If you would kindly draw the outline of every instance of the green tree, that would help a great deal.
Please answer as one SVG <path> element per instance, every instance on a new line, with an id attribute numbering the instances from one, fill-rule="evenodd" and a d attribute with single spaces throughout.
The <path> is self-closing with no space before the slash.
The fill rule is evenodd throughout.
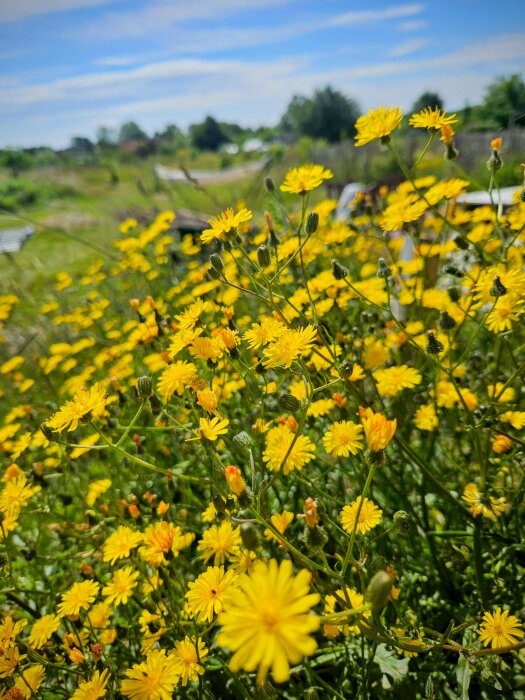
<path id="1" fill-rule="evenodd" d="M 507 77 L 499 77 L 487 87 L 482 106 L 482 113 L 485 118 L 499 128 L 509 128 L 515 126 L 525 126 L 525 84 L 521 76 L 514 74 Z"/>
<path id="2" fill-rule="evenodd" d="M 355 122 L 360 113 L 360 109 L 356 101 L 329 86 L 315 92 L 311 98 L 298 95 L 294 96 L 281 120 L 281 128 L 298 136 L 307 136 L 318 139 L 325 139 L 331 143 L 335 143 L 346 137 L 352 136 L 355 132 Z"/>
<path id="3" fill-rule="evenodd" d="M 129 121 L 122 124 L 119 130 L 119 134 L 118 138 L 119 144 L 127 141 L 147 141 L 148 137 L 146 133 L 139 127 L 137 123 L 133 121 Z"/>
<path id="4" fill-rule="evenodd" d="M 194 124 L 190 125 L 189 130 L 191 140 L 193 145 L 202 150 L 217 151 L 222 144 L 229 140 L 220 125 L 213 117 L 207 116 L 202 123 Z"/>
<path id="5" fill-rule="evenodd" d="M 412 113 L 416 113 L 419 112 L 427 107 L 436 108 L 443 110 L 444 105 L 444 101 L 438 93 L 430 91 L 426 91 L 420 95 L 414 103 L 412 107 Z"/>
<path id="6" fill-rule="evenodd" d="M 23 150 L 17 149 L 7 149 L 2 153 L 1 162 L 4 167 L 8 168 L 12 177 L 18 177 L 22 172 L 31 168 L 33 163 L 31 156 Z"/>

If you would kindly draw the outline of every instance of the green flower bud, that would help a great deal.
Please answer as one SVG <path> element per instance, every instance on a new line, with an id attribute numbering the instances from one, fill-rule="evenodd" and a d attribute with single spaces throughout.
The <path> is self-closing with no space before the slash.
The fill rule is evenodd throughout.
<path id="1" fill-rule="evenodd" d="M 207 272 L 209 276 L 211 279 L 216 280 L 221 279 L 222 275 L 222 273 L 214 267 L 210 267 Z"/>
<path id="2" fill-rule="evenodd" d="M 448 295 L 450 299 L 453 303 L 457 303 L 460 297 L 460 293 L 458 289 L 456 287 L 452 287 L 447 290 Z"/>
<path id="3" fill-rule="evenodd" d="M 220 255 L 216 253 L 214 253 L 209 257 L 209 261 L 212 267 L 218 271 L 222 273 L 224 269 L 224 263 Z"/>
<path id="4" fill-rule="evenodd" d="M 463 236 L 457 235 L 453 240 L 457 247 L 462 250 L 467 250 L 469 247 L 469 243 L 467 239 L 466 240 Z"/>
<path id="5" fill-rule="evenodd" d="M 246 431 L 242 431 L 233 437 L 233 441 L 237 444 L 247 448 L 251 447 L 253 443 L 252 439 Z"/>
<path id="6" fill-rule="evenodd" d="M 317 212 L 310 212 L 306 218 L 305 227 L 305 231 L 309 236 L 316 232 L 319 222 L 319 216 Z"/>
<path id="7" fill-rule="evenodd" d="M 348 360 L 344 360 L 339 366 L 339 375 L 344 379 L 348 379 L 352 375 L 353 371 L 353 363 Z"/>
<path id="8" fill-rule="evenodd" d="M 242 523 L 240 530 L 241 538 L 243 546 L 248 550 L 255 551 L 259 548 L 260 544 L 260 540 L 258 532 L 254 525 L 250 523 Z"/>
<path id="9" fill-rule="evenodd" d="M 260 266 L 264 268 L 270 265 L 271 259 L 271 255 L 269 250 L 266 245 L 260 245 L 257 251 L 257 258 Z"/>
<path id="10" fill-rule="evenodd" d="M 446 310 L 443 310 L 438 324 L 441 330 L 449 330 L 453 329 L 456 325 L 455 320 L 450 316 Z"/>
<path id="11" fill-rule="evenodd" d="M 454 160 L 458 157 L 459 153 L 452 142 L 451 143 L 446 145 L 444 156 L 445 160 L 450 161 Z"/>
<path id="12" fill-rule="evenodd" d="M 427 338 L 428 339 L 427 346 L 427 352 L 430 354 L 438 354 L 443 352 L 444 348 L 443 344 L 439 341 L 437 339 L 432 331 L 427 331 Z"/>
<path id="13" fill-rule="evenodd" d="M 149 398 L 152 392 L 152 382 L 150 376 L 142 376 L 137 379 L 136 389 L 138 397 L 142 399 L 145 399 Z"/>
<path id="14" fill-rule="evenodd" d="M 348 270 L 337 261 L 338 260 L 333 259 L 331 265 L 332 263 L 332 273 L 336 280 L 341 280 L 348 276 Z"/>
<path id="15" fill-rule="evenodd" d="M 381 278 L 386 279 L 392 276 L 392 272 L 391 268 L 386 265 L 384 258 L 378 258 L 377 269 L 377 276 Z"/>
<path id="16" fill-rule="evenodd" d="M 57 440 L 57 436 L 48 425 L 46 422 L 45 422 L 40 425 L 40 429 L 41 431 L 48 441 L 53 442 Z"/>
<path id="17" fill-rule="evenodd" d="M 301 403 L 297 398 L 290 394 L 285 394 L 279 398 L 279 403 L 282 408 L 289 411 L 293 412 L 297 411 L 300 407 Z"/>
<path id="18" fill-rule="evenodd" d="M 264 178 L 264 186 L 267 192 L 272 194 L 275 190 L 275 185 L 271 177 L 268 176 Z"/>
<path id="19" fill-rule="evenodd" d="M 499 276 L 495 276 L 494 279 L 492 288 L 490 290 L 490 295 L 494 297 L 500 297 L 506 295 L 507 291 L 506 287 L 502 284 Z"/>
<path id="20" fill-rule="evenodd" d="M 492 154 L 487 163 L 487 169 L 493 174 L 497 172 L 503 166 L 503 161 L 498 153 L 496 149 L 493 149 Z"/>
<path id="21" fill-rule="evenodd" d="M 410 529 L 411 519 L 410 515 L 405 511 L 401 510 L 396 512 L 393 517 L 394 525 L 394 529 L 398 532 L 404 534 L 408 533 Z"/>
<path id="22" fill-rule="evenodd" d="M 365 597 L 373 611 L 380 611 L 385 607 L 389 600 L 393 582 L 392 577 L 385 571 L 378 571 L 372 578 L 368 586 Z"/>
<path id="23" fill-rule="evenodd" d="M 307 527 L 305 529 L 305 542 L 308 548 L 315 549 L 319 550 L 324 548 L 324 546 L 328 540 L 328 536 L 325 531 L 323 527 L 317 525 L 313 528 Z"/>

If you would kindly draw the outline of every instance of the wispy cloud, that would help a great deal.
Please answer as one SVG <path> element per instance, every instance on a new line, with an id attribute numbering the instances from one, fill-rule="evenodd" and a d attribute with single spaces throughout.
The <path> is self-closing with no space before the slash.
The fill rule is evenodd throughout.
<path id="1" fill-rule="evenodd" d="M 428 45 L 431 42 L 427 39 L 423 38 L 418 38 L 416 39 L 410 40 L 402 43 L 393 48 L 390 52 L 390 57 L 401 57 L 406 56 L 412 54 L 416 52 L 420 49 Z"/>
<path id="2" fill-rule="evenodd" d="M 110 5 L 122 0 L 2 0 L 0 4 L 0 23 L 14 22 L 42 15 L 104 5 Z"/>
<path id="3" fill-rule="evenodd" d="M 428 22 L 422 19 L 418 19 L 416 20 L 412 20 L 400 23 L 396 28 L 400 31 L 407 32 L 418 31 L 427 27 Z"/>

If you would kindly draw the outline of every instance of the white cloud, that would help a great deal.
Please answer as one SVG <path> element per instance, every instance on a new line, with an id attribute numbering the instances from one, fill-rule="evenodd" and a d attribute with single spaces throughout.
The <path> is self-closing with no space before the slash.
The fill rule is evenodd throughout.
<path id="1" fill-rule="evenodd" d="M 427 21 L 420 19 L 416 20 L 412 20 L 400 23 L 396 28 L 400 31 L 409 32 L 414 31 L 418 31 L 427 27 L 428 25 Z"/>
<path id="2" fill-rule="evenodd" d="M 420 49 L 426 46 L 430 43 L 428 39 L 420 38 L 415 38 L 417 39 L 410 40 L 398 45 L 391 50 L 389 55 L 392 57 L 402 57 L 414 53 Z"/>
<path id="3" fill-rule="evenodd" d="M 0 23 L 14 22 L 41 15 L 78 9 L 82 8 L 113 4 L 122 0 L 2 0 L 0 7 Z"/>

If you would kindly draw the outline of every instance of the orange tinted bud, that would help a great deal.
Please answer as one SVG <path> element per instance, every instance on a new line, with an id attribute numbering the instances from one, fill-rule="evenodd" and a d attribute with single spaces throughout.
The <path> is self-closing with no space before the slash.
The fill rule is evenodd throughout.
<path id="1" fill-rule="evenodd" d="M 84 662 L 85 658 L 83 654 L 75 647 L 69 652 L 69 657 L 72 662 L 78 664 L 80 664 Z"/>
<path id="2" fill-rule="evenodd" d="M 383 198 L 387 196 L 389 190 L 388 186 L 387 186 L 384 185 L 379 188 L 379 195 Z"/>
<path id="3" fill-rule="evenodd" d="M 12 687 L 7 693 L 4 697 L 8 700 L 23 700 L 25 696 L 21 689 L 16 687 Z"/>
<path id="4" fill-rule="evenodd" d="M 91 651 L 95 660 L 95 663 L 99 661 L 102 655 L 104 650 L 104 646 L 100 643 L 95 643 L 91 644 Z"/>
<path id="5" fill-rule="evenodd" d="M 297 421 L 293 416 L 289 416 L 286 420 L 286 424 L 293 434 L 294 433 L 298 431 L 299 425 Z"/>
<path id="6" fill-rule="evenodd" d="M 135 298 L 131 299 L 129 301 L 130 306 L 135 310 L 138 310 L 140 303 L 139 299 Z"/>
<path id="7" fill-rule="evenodd" d="M 359 414 L 363 427 L 369 449 L 373 452 L 378 452 L 384 450 L 391 440 L 395 432 L 397 425 L 397 420 L 390 421 L 385 416 L 380 413 L 375 413 L 369 408 L 359 407 Z"/>
<path id="8" fill-rule="evenodd" d="M 144 501 L 148 503 L 148 505 L 153 506 L 154 503 L 156 499 L 156 495 L 151 492 L 152 491 L 148 491 L 144 493 L 142 497 Z"/>
<path id="9" fill-rule="evenodd" d="M 225 477 L 230 489 L 234 495 L 239 496 L 246 491 L 246 484 L 241 472 L 239 468 L 233 465 L 230 465 L 225 468 Z"/>
<path id="10" fill-rule="evenodd" d="M 234 314 L 234 307 L 230 306 L 231 307 L 223 307 L 223 313 L 225 317 L 228 321 L 232 321 Z"/>
<path id="11" fill-rule="evenodd" d="M 158 504 L 157 509 L 157 515 L 161 516 L 168 512 L 169 508 L 169 504 L 163 501 L 162 501 Z"/>
<path id="12" fill-rule="evenodd" d="M 512 446 L 512 442 L 509 438 L 504 435 L 496 435 L 493 442 L 492 447 L 493 451 L 498 454 L 501 454 L 510 450 Z"/>
<path id="13" fill-rule="evenodd" d="M 310 497 L 305 500 L 304 517 L 306 523 L 309 528 L 313 528 L 318 524 L 319 520 L 317 509 L 317 501 Z"/>
<path id="14" fill-rule="evenodd" d="M 88 576 L 92 576 L 94 574 L 94 570 L 93 567 L 88 564 L 84 562 L 81 562 L 79 566 L 80 571 Z"/>
<path id="15" fill-rule="evenodd" d="M 447 145 L 451 145 L 453 140 L 454 132 L 453 128 L 449 125 L 443 125 L 441 128 L 441 140 Z"/>
<path id="16" fill-rule="evenodd" d="M 131 517 L 137 520 L 140 516 L 140 511 L 138 507 L 133 504 L 128 506 L 128 511 Z"/>
<path id="17" fill-rule="evenodd" d="M 147 296 L 146 299 L 147 304 L 149 305 L 152 310 L 156 308 L 156 305 L 154 300 L 151 296 Z"/>
<path id="18" fill-rule="evenodd" d="M 492 149 L 499 153 L 502 147 L 503 141 L 504 140 L 500 137 L 496 137 L 498 138 L 493 139 L 490 144 Z"/>
<path id="19" fill-rule="evenodd" d="M 16 464 L 12 464 L 7 467 L 4 477 L 1 480 L 7 482 L 20 476 L 24 473 Z"/>
<path id="20" fill-rule="evenodd" d="M 341 394 L 337 392 L 336 391 L 333 395 L 332 393 L 332 398 L 337 405 L 341 408 L 345 406 L 347 402 L 347 398 L 345 397 Z"/>

